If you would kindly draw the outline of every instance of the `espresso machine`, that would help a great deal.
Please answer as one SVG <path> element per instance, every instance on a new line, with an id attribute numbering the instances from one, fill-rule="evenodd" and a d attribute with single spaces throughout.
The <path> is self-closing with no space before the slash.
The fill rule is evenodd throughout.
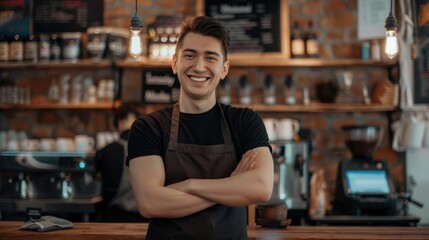
<path id="1" fill-rule="evenodd" d="M 368 125 L 354 125 L 352 126 L 344 126 L 342 129 L 344 133 L 346 145 L 352 154 L 352 159 L 348 160 L 342 160 L 339 164 L 337 173 L 336 188 L 334 211 L 342 214 L 359 216 L 364 215 L 391 216 L 396 215 L 397 195 L 391 180 L 387 163 L 382 160 L 373 160 L 373 153 L 378 146 L 382 138 L 383 130 L 380 126 Z"/>
<path id="2" fill-rule="evenodd" d="M 21 219 L 21 215 L 28 211 L 28 208 L 36 208 L 41 210 L 42 214 L 52 214 L 56 216 L 60 215 L 71 214 L 82 216 L 84 221 L 89 220 L 89 214 L 95 212 L 95 204 L 102 200 L 100 196 L 101 188 L 101 182 L 95 175 L 95 168 L 92 153 L 76 152 L 53 152 L 31 151 L 2 151 L 0 154 L 0 220 L 7 220 L 9 218 L 13 220 Z"/>
<path id="3" fill-rule="evenodd" d="M 268 206 L 272 206 L 285 205 L 288 210 L 288 218 L 292 219 L 292 224 L 298 225 L 307 215 L 308 210 L 309 188 L 309 176 L 310 142 L 308 141 L 280 140 L 270 141 L 272 148 L 272 152 L 274 163 L 274 182 L 272 195 L 269 201 L 263 204 L 256 205 L 256 209 Z"/>

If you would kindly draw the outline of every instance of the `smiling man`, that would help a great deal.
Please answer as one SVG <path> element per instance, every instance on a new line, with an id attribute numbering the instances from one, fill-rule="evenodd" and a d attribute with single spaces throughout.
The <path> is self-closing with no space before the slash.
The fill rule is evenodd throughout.
<path id="1" fill-rule="evenodd" d="M 178 75 L 181 86 L 179 102 L 173 106 L 139 117 L 132 126 L 129 137 L 127 162 L 129 169 L 133 190 L 140 213 L 145 217 L 151 218 L 146 239 L 247 239 L 246 216 L 245 206 L 254 203 L 268 201 L 271 196 L 273 181 L 273 161 L 266 131 L 261 117 L 250 109 L 233 107 L 216 102 L 216 87 L 228 73 L 230 63 L 227 59 L 227 51 L 230 41 L 229 33 L 223 24 L 209 17 L 188 18 L 184 21 L 172 62 L 173 72 Z"/>

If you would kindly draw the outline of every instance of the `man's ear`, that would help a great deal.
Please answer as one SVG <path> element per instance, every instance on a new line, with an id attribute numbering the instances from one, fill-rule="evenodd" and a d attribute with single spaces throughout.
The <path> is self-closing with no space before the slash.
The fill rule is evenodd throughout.
<path id="1" fill-rule="evenodd" d="M 173 56 L 172 63 L 172 69 L 174 74 L 177 74 L 177 57 L 176 52 Z"/>
<path id="2" fill-rule="evenodd" d="M 224 79 L 228 73 L 229 71 L 230 63 L 228 60 L 224 62 L 222 72 L 221 79 Z"/>

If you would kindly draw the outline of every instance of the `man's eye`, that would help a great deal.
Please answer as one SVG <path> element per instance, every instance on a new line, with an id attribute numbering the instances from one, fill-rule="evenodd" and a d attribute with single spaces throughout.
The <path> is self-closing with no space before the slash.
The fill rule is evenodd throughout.
<path id="1" fill-rule="evenodd" d="M 215 61 L 216 59 L 217 58 L 208 56 L 207 59 L 207 60 L 211 61 Z"/>
<path id="2" fill-rule="evenodd" d="M 184 54 L 184 57 L 188 59 L 194 58 L 193 57 L 193 55 L 191 54 Z"/>

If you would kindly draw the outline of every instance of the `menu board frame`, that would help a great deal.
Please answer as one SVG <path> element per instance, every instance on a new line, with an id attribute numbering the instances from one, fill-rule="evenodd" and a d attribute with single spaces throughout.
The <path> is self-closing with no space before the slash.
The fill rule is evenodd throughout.
<path id="1" fill-rule="evenodd" d="M 273 52 L 258 52 L 253 53 L 251 52 L 241 53 L 237 53 L 231 52 L 227 54 L 230 59 L 238 58 L 239 59 L 247 58 L 246 59 L 252 58 L 253 59 L 259 59 L 270 58 L 268 59 L 277 58 L 290 58 L 290 32 L 289 25 L 290 27 L 289 20 L 289 8 L 286 0 L 270 0 L 271 1 L 276 1 L 280 6 L 280 19 L 278 19 L 279 23 L 279 32 L 280 30 L 279 39 L 273 40 L 280 42 L 280 50 Z M 197 0 L 196 5 L 196 15 L 201 16 L 205 15 L 206 0 Z M 234 4 L 234 2 L 240 3 L 244 1 L 231 0 L 227 3 Z"/>
<path id="2" fill-rule="evenodd" d="M 428 11 L 423 14 L 419 11 L 423 9 L 420 5 L 425 5 L 429 6 L 429 0 L 418 0 L 415 2 L 416 6 L 415 12 L 416 16 L 415 20 L 417 23 L 417 28 L 414 30 L 417 31 L 417 44 L 416 48 L 417 52 L 417 56 L 413 62 L 414 67 L 413 96 L 413 107 L 422 107 L 426 109 L 429 108 L 429 44 L 429 40 L 427 39 L 427 35 L 429 32 L 429 26 Z"/>

